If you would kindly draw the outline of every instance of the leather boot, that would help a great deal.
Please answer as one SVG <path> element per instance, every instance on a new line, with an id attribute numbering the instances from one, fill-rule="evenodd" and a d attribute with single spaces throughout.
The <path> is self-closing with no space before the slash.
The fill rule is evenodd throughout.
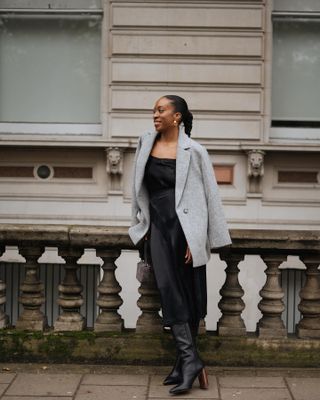
<path id="1" fill-rule="evenodd" d="M 175 385 L 179 384 L 182 380 L 181 369 L 181 358 L 178 350 L 177 349 L 177 354 L 174 366 L 172 370 L 164 380 L 163 385 Z M 190 328 L 195 347 L 196 345 L 196 339 L 198 332 L 199 323 L 195 322 L 193 323 L 189 323 Z M 200 381 L 200 385 L 201 387 L 201 383 Z"/>
<path id="2" fill-rule="evenodd" d="M 163 384 L 164 385 L 176 385 L 180 383 L 182 379 L 181 370 L 181 358 L 179 352 L 177 352 L 177 354 L 175 364 L 172 370 L 166 378 L 164 379 Z"/>
<path id="3" fill-rule="evenodd" d="M 206 371 L 204 367 L 203 369 L 198 376 L 199 384 L 200 388 L 205 390 L 208 389 L 209 385 L 207 372 Z M 198 335 L 199 327 L 199 321 L 195 321 L 190 323 L 189 324 L 195 348 L 197 348 L 197 342 L 196 340 Z"/>
<path id="4" fill-rule="evenodd" d="M 181 370 L 182 378 L 181 382 L 170 390 L 170 394 L 180 394 L 189 391 L 192 387 L 194 381 L 199 375 L 202 371 L 204 366 L 197 353 L 193 340 L 189 324 L 187 322 L 182 324 L 176 324 L 172 326 L 172 331 L 176 344 L 177 348 L 180 353 L 181 363 Z"/>

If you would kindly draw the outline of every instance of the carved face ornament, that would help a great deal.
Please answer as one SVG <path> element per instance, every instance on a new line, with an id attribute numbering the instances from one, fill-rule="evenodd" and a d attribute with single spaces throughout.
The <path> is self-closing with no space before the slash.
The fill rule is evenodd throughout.
<path id="1" fill-rule="evenodd" d="M 108 154 L 108 158 L 110 163 L 112 166 L 116 166 L 119 162 L 121 158 L 119 151 L 120 150 L 112 149 L 111 149 Z"/>

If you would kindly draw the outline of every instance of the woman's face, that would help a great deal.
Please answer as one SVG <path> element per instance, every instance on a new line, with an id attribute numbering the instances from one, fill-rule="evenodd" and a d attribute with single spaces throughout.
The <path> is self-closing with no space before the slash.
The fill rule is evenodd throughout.
<path id="1" fill-rule="evenodd" d="M 182 114 L 175 112 L 174 106 L 170 100 L 165 97 L 162 97 L 157 101 L 153 110 L 153 117 L 155 129 L 158 132 L 162 132 L 170 130 L 174 127 L 178 127 L 180 120 Z"/>

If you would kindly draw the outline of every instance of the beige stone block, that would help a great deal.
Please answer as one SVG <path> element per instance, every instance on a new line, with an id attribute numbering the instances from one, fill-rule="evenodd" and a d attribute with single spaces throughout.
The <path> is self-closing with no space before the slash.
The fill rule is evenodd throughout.
<path id="1" fill-rule="evenodd" d="M 198 56 L 211 56 L 260 57 L 262 54 L 262 36 L 257 35 L 223 34 L 214 34 L 180 35 L 175 32 L 170 33 L 150 33 L 149 31 L 136 33 L 137 32 L 121 32 L 115 31 L 112 38 L 111 50 L 114 55 L 149 55 Z"/>
<path id="2" fill-rule="evenodd" d="M 260 327 L 258 326 L 257 330 L 259 338 L 262 339 L 274 339 L 279 338 L 277 339 L 286 338 L 287 336 L 287 332 L 285 328 L 268 328 Z"/>
<path id="3" fill-rule="evenodd" d="M 246 336 L 246 328 L 244 327 L 237 327 L 233 328 L 226 326 L 227 327 L 218 325 L 218 335 L 223 337 L 224 336 L 229 337 L 233 337 Z"/>
<path id="4" fill-rule="evenodd" d="M 71 331 L 81 331 L 84 329 L 85 325 L 85 321 L 84 319 L 80 321 L 60 321 L 58 320 L 54 322 L 54 330 L 58 332 Z"/>
<path id="5" fill-rule="evenodd" d="M 320 329 L 305 329 L 298 327 L 297 330 L 297 336 L 300 338 L 304 338 L 319 339 L 320 337 Z"/>
<path id="6" fill-rule="evenodd" d="M 26 320 L 18 320 L 16 323 L 16 329 L 21 330 L 22 330 L 43 331 L 47 325 L 46 318 L 47 317 L 43 316 L 43 319 L 38 321 Z"/>
<path id="7" fill-rule="evenodd" d="M 257 118 L 246 118 L 236 117 L 232 115 L 223 115 L 211 117 L 195 113 L 195 118 L 193 126 L 192 137 L 199 139 L 259 139 L 262 133 L 261 119 Z"/>
<path id="8" fill-rule="evenodd" d="M 287 173 L 294 173 L 295 171 L 308 172 L 320 171 L 320 159 L 317 153 L 288 153 L 284 156 L 283 154 L 274 152 L 266 159 L 263 191 L 265 200 L 277 201 L 300 202 L 304 202 L 308 203 L 314 201 L 316 205 L 319 205 L 319 186 L 314 183 L 299 182 L 285 183 L 279 182 L 279 171 L 287 171 Z M 300 213 L 301 217 L 314 207 L 310 205 L 304 207 L 303 213 Z M 299 217 L 299 214 L 294 213 L 294 217 Z"/>
<path id="9" fill-rule="evenodd" d="M 43 200 L 40 207 L 44 208 L 48 207 L 48 211 L 49 215 L 53 215 L 57 210 L 62 211 L 59 206 L 53 207 L 51 202 L 56 198 L 69 198 L 73 197 L 77 199 L 92 198 L 96 196 L 105 196 L 107 192 L 105 160 L 103 151 L 83 149 L 73 149 L 72 153 L 68 148 L 53 149 L 55 148 L 46 148 L 45 155 L 45 160 L 43 149 L 29 149 L 25 147 L 20 148 L 0 149 L 0 159 L 3 165 L 12 165 L 14 159 L 16 164 L 23 166 L 28 166 L 33 168 L 38 165 L 45 164 L 51 167 L 58 166 L 72 168 L 83 167 L 83 166 L 92 168 L 93 178 L 50 178 L 45 182 L 35 178 L 22 178 L 6 179 L 1 182 L 1 191 L 3 195 L 22 197 L 26 196 L 28 197 L 33 196 L 35 192 L 38 198 L 48 198 L 51 205 L 46 204 Z M 73 212 L 69 208 L 67 214 Z"/>
<path id="10" fill-rule="evenodd" d="M 229 90 L 225 89 L 219 90 L 211 90 L 200 90 L 194 91 L 186 90 L 180 91 L 180 95 L 188 99 L 189 108 L 193 111 L 219 112 L 223 111 L 228 112 L 261 112 L 261 90 Z M 163 93 L 159 93 L 159 89 L 150 88 L 146 91 L 139 88 L 125 88 L 113 87 L 111 94 L 111 105 L 113 110 L 150 110 L 150 114 L 153 107 L 154 103 L 160 96 L 165 95 L 168 89 Z"/>
<path id="11" fill-rule="evenodd" d="M 113 59 L 111 65 L 111 80 L 114 82 L 151 82 L 188 83 L 231 84 L 247 85 L 252 84 L 259 85 L 262 81 L 262 64 L 257 62 L 249 62 L 245 63 L 220 61 L 215 62 L 204 60 L 198 61 L 194 59 L 192 60 L 175 61 L 162 59 L 163 60 L 153 60 L 145 59 L 141 60 L 131 59 Z"/>
<path id="12" fill-rule="evenodd" d="M 120 322 L 116 324 L 111 324 L 113 323 L 108 324 L 96 322 L 94 324 L 94 331 L 97 332 L 121 332 L 123 328 L 123 322 L 120 321 Z"/>
<path id="13" fill-rule="evenodd" d="M 221 115 L 214 117 L 209 116 L 198 113 L 194 113 L 195 118 L 192 133 L 192 137 L 198 139 L 259 139 L 261 132 L 261 119 L 255 118 L 247 118 L 235 117 L 232 115 Z M 110 120 L 110 130 L 112 138 L 123 137 L 136 138 L 146 131 L 154 131 L 152 119 L 150 114 L 135 114 L 128 112 L 123 114 L 112 113 Z"/>
<path id="14" fill-rule="evenodd" d="M 243 28 L 258 29 L 262 27 L 262 18 L 263 16 L 261 7 L 230 7 L 216 6 L 208 4 L 198 5 L 195 1 L 194 4 L 187 4 L 179 5 L 167 3 L 163 4 L 157 2 L 153 5 L 127 4 L 113 4 L 112 15 L 112 22 L 114 26 L 131 26 L 135 27 L 139 26 L 160 27 L 182 27 L 221 28 Z M 135 18 L 131 18 L 134 13 Z"/>

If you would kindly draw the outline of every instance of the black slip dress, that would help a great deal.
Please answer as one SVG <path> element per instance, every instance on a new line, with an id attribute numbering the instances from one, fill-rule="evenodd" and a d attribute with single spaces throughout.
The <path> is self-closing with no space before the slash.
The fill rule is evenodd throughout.
<path id="1" fill-rule="evenodd" d="M 185 256 L 187 245 L 186 239 L 175 210 L 176 159 L 158 158 L 150 155 L 145 170 L 144 180 L 149 194 L 150 204 L 150 243 L 151 259 L 157 285 L 160 293 L 163 321 L 163 326 L 170 326 L 174 324 L 188 322 L 193 326 L 197 326 L 200 319 L 205 317 L 207 310 L 206 265 L 194 268 L 192 263 L 185 264 Z"/>

